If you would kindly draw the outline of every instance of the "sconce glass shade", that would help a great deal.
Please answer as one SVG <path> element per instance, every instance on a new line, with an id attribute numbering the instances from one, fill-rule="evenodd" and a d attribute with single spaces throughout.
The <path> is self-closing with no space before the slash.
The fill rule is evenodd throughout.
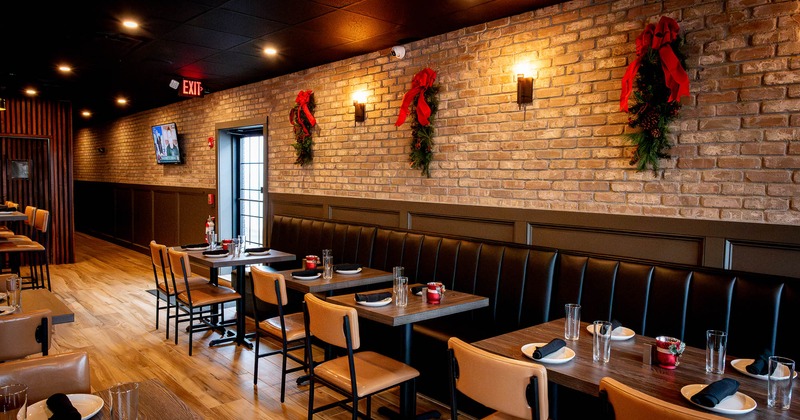
<path id="1" fill-rule="evenodd" d="M 521 107 L 525 104 L 532 103 L 533 99 L 533 77 L 526 77 L 522 74 L 518 74 L 517 81 L 517 104 Z"/>
<path id="2" fill-rule="evenodd" d="M 359 103 L 358 101 L 354 101 L 355 113 L 355 121 L 358 122 L 364 122 L 365 120 L 365 103 Z"/>

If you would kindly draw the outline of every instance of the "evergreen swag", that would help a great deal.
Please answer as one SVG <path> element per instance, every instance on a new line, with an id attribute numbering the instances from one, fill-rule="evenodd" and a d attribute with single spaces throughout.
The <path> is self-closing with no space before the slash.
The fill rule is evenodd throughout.
<path id="1" fill-rule="evenodd" d="M 667 152 L 672 146 L 667 137 L 669 133 L 669 125 L 678 117 L 681 106 L 680 97 L 689 94 L 688 76 L 685 71 L 685 55 L 680 51 L 685 41 L 678 33 L 678 24 L 670 18 L 662 17 L 658 25 L 650 24 L 636 41 L 637 47 L 637 58 L 630 66 L 623 80 L 621 103 L 621 109 L 629 114 L 628 125 L 633 128 L 640 128 L 637 132 L 627 134 L 628 139 L 637 147 L 630 161 L 640 172 L 650 167 L 655 173 L 659 167 L 659 159 L 671 157 Z M 627 101 L 632 88 L 635 103 L 628 108 Z"/>
<path id="2" fill-rule="evenodd" d="M 304 166 L 312 162 L 313 158 L 313 148 L 312 129 L 316 123 L 313 113 L 315 106 L 314 96 L 312 90 L 307 90 L 299 92 L 294 105 L 290 112 L 289 119 L 293 127 L 295 139 L 293 146 L 297 155 L 295 163 Z"/>
<path id="3" fill-rule="evenodd" d="M 438 109 L 438 99 L 439 85 L 435 84 L 436 72 L 429 68 L 425 68 L 416 74 L 412 81 L 412 88 L 405 94 L 398 118 L 395 125 L 399 127 L 405 120 L 406 116 L 411 115 L 411 127 L 412 131 L 411 152 L 409 153 L 410 167 L 421 170 L 421 174 L 430 178 L 430 164 L 433 159 L 433 143 L 434 130 L 433 121 Z"/>

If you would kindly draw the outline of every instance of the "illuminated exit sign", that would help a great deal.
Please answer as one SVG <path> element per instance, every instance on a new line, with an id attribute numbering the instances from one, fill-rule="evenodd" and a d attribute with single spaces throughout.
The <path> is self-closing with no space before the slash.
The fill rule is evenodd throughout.
<path id="1" fill-rule="evenodd" d="M 204 90 L 201 81 L 190 80 L 186 79 L 182 79 L 179 92 L 180 96 L 195 97 L 202 97 Z"/>

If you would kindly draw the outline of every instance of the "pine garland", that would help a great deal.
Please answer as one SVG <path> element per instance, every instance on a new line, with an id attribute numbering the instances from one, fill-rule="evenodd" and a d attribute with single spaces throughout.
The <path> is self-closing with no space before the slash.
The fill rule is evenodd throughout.
<path id="1" fill-rule="evenodd" d="M 412 102 L 409 115 L 412 119 L 411 124 L 412 133 L 411 148 L 411 152 L 409 153 L 410 167 L 414 169 L 420 169 L 422 174 L 429 178 L 431 177 L 429 166 L 433 158 L 433 153 L 432 149 L 434 144 L 433 138 L 434 134 L 434 124 L 435 116 L 438 110 L 439 103 L 438 99 L 439 85 L 435 84 L 423 92 L 425 101 L 431 109 L 431 114 L 429 118 L 429 125 L 425 126 L 421 125 L 418 120 L 416 111 L 417 95 Z"/>

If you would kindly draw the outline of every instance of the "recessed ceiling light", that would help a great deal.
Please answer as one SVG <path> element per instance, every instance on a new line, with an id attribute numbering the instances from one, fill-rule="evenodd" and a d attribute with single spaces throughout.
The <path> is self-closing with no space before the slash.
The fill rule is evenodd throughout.
<path id="1" fill-rule="evenodd" d="M 120 97 L 116 99 L 117 104 L 122 105 L 127 105 L 128 101 L 127 99 L 123 97 Z"/>
<path id="2" fill-rule="evenodd" d="M 58 68 L 59 71 L 64 73 L 68 73 L 72 71 L 72 69 L 70 66 L 62 64 L 63 65 L 59 65 Z"/>
<path id="3" fill-rule="evenodd" d="M 87 118 L 92 116 L 92 113 L 88 110 L 83 110 L 81 113 L 82 116 Z"/>
<path id="4" fill-rule="evenodd" d="M 139 26 L 138 22 L 131 20 L 124 20 L 122 23 L 125 27 L 133 29 L 138 27 Z"/>
<path id="5" fill-rule="evenodd" d="M 267 55 L 275 55 L 277 54 L 277 50 L 276 49 L 271 47 L 268 47 L 264 49 L 264 53 Z"/>
<path id="6" fill-rule="evenodd" d="M 28 88 L 24 91 L 26 95 L 32 96 L 36 96 L 38 93 L 38 91 L 32 88 Z"/>

